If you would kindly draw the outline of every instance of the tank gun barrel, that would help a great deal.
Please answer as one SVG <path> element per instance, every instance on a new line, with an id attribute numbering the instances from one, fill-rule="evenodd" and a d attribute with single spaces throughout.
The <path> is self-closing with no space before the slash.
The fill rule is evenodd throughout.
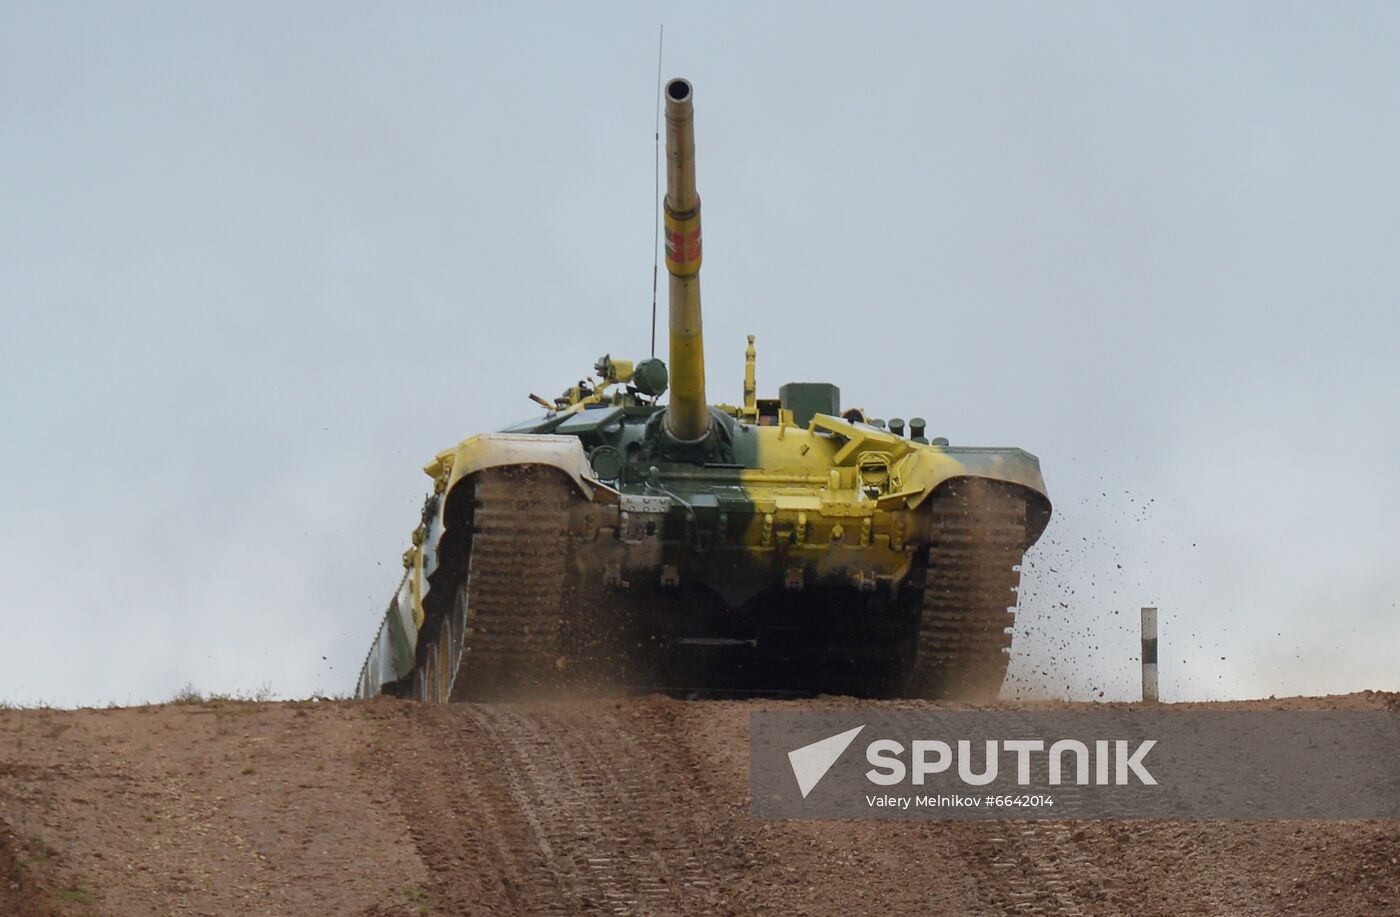
<path id="1" fill-rule="evenodd" d="M 665 418 L 666 432 L 679 441 L 695 441 L 707 436 L 710 422 L 705 387 L 699 271 L 702 258 L 699 197 L 696 188 L 693 119 L 693 90 L 688 80 L 675 78 L 665 85 L 667 168 L 667 191 L 664 203 L 665 257 L 669 278 L 669 362 L 671 395 Z"/>

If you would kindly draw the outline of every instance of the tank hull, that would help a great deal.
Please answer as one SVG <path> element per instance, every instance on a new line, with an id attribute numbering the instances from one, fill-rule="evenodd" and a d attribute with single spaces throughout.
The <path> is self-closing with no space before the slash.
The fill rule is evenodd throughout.
<path id="1" fill-rule="evenodd" d="M 495 699 L 563 689 L 772 690 L 920 696 L 974 696 L 994 690 L 1004 673 L 1020 558 L 1044 528 L 1050 510 L 1036 459 L 1020 450 L 958 449 L 918 444 L 870 427 L 819 414 L 807 428 L 732 423 L 731 461 L 708 464 L 649 462 L 644 447 L 648 417 L 599 428 L 599 438 L 631 459 L 611 482 L 593 476 L 584 437 L 550 434 L 488 434 L 466 440 L 427 466 L 437 484 L 406 562 L 407 573 L 361 673 L 360 695 L 389 691 L 428 700 Z"/>

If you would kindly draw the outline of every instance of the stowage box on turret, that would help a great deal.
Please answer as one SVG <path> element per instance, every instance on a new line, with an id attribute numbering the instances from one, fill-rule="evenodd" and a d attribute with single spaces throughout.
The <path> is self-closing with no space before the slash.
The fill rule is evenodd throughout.
<path id="1" fill-rule="evenodd" d="M 700 300 L 701 222 L 695 175 L 692 86 L 679 78 L 665 85 L 666 133 L 665 259 L 669 278 L 669 359 L 630 362 L 603 357 L 595 366 L 598 382 L 577 384 L 552 402 L 532 395 L 546 413 L 502 431 L 473 436 L 438 454 L 424 469 L 435 482 L 404 560 L 406 571 L 360 673 L 359 696 L 387 693 L 438 701 L 506 698 L 585 686 L 691 690 L 788 690 L 894 696 L 982 696 L 997 691 L 1006 671 L 1020 561 L 1048 523 L 1051 510 L 1037 458 L 1017 448 L 952 447 L 943 439 L 928 440 L 922 418 L 874 420 L 858 409 L 842 411 L 838 386 L 823 382 L 790 382 L 772 399 L 757 397 L 753 337 L 749 337 L 741 405 L 712 404 L 707 399 Z"/>

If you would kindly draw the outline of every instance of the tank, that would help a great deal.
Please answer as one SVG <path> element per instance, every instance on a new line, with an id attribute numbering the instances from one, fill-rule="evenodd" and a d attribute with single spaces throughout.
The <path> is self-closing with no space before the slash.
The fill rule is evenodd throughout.
<path id="1" fill-rule="evenodd" d="M 360 672 L 358 696 L 388 693 L 430 701 L 496 700 L 560 691 L 628 689 L 713 692 L 823 692 L 867 696 L 982 697 L 998 691 L 1007 667 L 1021 559 L 1048 524 L 1051 508 L 1037 457 L 1019 449 L 959 446 L 929 435 L 926 422 L 844 408 L 832 382 L 789 382 L 772 398 L 757 395 L 755 337 L 748 336 L 741 402 L 733 405 L 708 401 L 699 283 L 703 250 L 695 165 L 693 90 L 688 80 L 674 79 L 665 84 L 666 160 L 664 247 L 669 289 L 669 360 L 600 358 L 591 376 L 552 400 L 530 394 L 543 412 L 505 430 L 474 435 L 439 453 L 424 467 L 433 484 L 403 560 L 405 571 Z"/>

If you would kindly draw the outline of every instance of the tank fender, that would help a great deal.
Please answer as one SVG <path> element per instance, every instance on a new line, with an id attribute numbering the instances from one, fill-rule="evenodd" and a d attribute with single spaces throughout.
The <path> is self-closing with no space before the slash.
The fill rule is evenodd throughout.
<path id="1" fill-rule="evenodd" d="M 545 465 L 557 468 L 570 477 L 583 495 L 592 502 L 618 503 L 619 492 L 595 478 L 580 439 L 572 436 L 496 433 L 483 433 L 464 440 L 454 447 L 440 453 L 423 470 L 436 480 L 446 476 L 444 489 L 449 493 L 460 480 L 485 469 L 509 465 Z"/>
<path id="2" fill-rule="evenodd" d="M 899 463 L 900 491 L 880 501 L 901 501 L 910 509 L 918 508 L 942 483 L 957 477 L 978 477 L 1019 485 L 1038 494 L 1048 506 L 1048 496 L 1038 457 L 1019 448 L 935 447 L 926 446 L 910 454 Z"/>

